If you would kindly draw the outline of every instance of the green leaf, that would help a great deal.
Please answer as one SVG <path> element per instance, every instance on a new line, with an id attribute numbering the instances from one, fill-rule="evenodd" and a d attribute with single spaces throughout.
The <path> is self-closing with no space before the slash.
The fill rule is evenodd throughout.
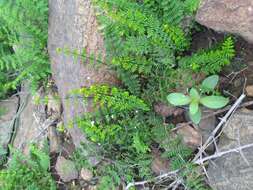
<path id="1" fill-rule="evenodd" d="M 218 109 L 223 107 L 227 105 L 229 101 L 229 99 L 221 96 L 207 96 L 200 99 L 201 104 L 202 104 L 207 107 L 213 109 Z"/>
<path id="2" fill-rule="evenodd" d="M 193 115 L 197 113 L 199 109 L 199 103 L 196 101 L 192 101 L 190 104 L 189 109 L 191 114 Z"/>
<path id="3" fill-rule="evenodd" d="M 149 152 L 149 147 L 141 140 L 139 134 L 135 134 L 137 135 L 134 135 L 133 140 L 133 146 L 136 150 L 138 153 L 143 153 L 143 154 L 147 152 L 148 150 Z"/>
<path id="4" fill-rule="evenodd" d="M 191 88 L 190 93 L 190 97 L 194 100 L 199 100 L 200 98 L 200 96 L 198 92 L 195 88 Z"/>
<path id="5" fill-rule="evenodd" d="M 33 157 L 34 155 L 37 161 L 38 159 L 38 162 L 41 167 L 44 171 L 47 171 L 49 169 L 50 165 L 50 159 L 49 155 L 48 155 L 44 152 L 36 147 L 34 146 L 36 145 L 31 145 L 30 148 L 30 152 Z"/>
<path id="6" fill-rule="evenodd" d="M 205 89 L 211 90 L 215 90 L 214 89 L 217 85 L 219 80 L 219 76 L 217 75 L 213 75 L 208 77 L 202 82 L 202 87 Z"/>
<path id="7" fill-rule="evenodd" d="M 190 119 L 194 122 L 192 123 L 198 124 L 201 120 L 201 111 L 199 108 L 198 111 L 194 114 L 189 113 Z"/>
<path id="8" fill-rule="evenodd" d="M 175 106 L 180 106 L 189 104 L 191 101 L 190 97 L 185 95 L 181 93 L 172 93 L 167 96 L 167 101 L 168 99 L 169 103 Z"/>

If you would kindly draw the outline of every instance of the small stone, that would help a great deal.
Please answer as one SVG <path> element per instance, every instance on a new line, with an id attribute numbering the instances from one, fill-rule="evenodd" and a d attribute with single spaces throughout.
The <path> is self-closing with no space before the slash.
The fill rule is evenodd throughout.
<path id="1" fill-rule="evenodd" d="M 72 161 L 68 160 L 61 156 L 59 156 L 57 160 L 56 166 L 56 170 L 58 174 L 63 181 L 64 182 L 70 182 L 70 181 L 78 178 L 78 172 L 76 168 L 74 163 Z"/>
<path id="2" fill-rule="evenodd" d="M 81 178 L 86 181 L 90 181 L 93 177 L 93 175 L 92 171 L 88 170 L 89 169 L 82 168 L 80 174 Z"/>
<path id="3" fill-rule="evenodd" d="M 153 159 L 151 165 L 151 170 L 157 175 L 159 175 L 169 172 L 169 161 L 166 159 L 162 158 L 159 152 L 157 151 L 152 151 L 153 157 Z"/>
<path id="4" fill-rule="evenodd" d="M 246 92 L 247 96 L 253 97 L 253 85 L 250 85 L 246 87 Z"/>
<path id="5" fill-rule="evenodd" d="M 177 125 L 178 129 L 177 128 L 176 134 L 182 137 L 182 140 L 185 145 L 190 148 L 194 150 L 198 148 L 201 144 L 202 140 L 200 139 L 202 138 L 200 133 L 199 130 L 196 129 L 185 123 L 181 123 Z"/>
<path id="6" fill-rule="evenodd" d="M 184 111 L 184 109 L 173 107 L 170 106 L 164 103 L 158 102 L 160 103 L 156 103 L 154 106 L 154 109 L 156 113 L 164 117 L 167 117 L 172 115 L 177 116 L 183 113 Z"/>

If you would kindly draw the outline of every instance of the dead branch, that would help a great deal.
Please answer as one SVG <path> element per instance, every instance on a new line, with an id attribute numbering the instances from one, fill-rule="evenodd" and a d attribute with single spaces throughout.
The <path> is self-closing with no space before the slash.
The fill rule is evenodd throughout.
<path id="1" fill-rule="evenodd" d="M 134 186 L 138 186 L 142 185 L 143 186 L 148 183 L 154 182 L 158 180 L 160 180 L 166 178 L 174 178 L 179 171 L 180 170 L 174 170 L 176 171 L 172 171 L 158 176 L 152 179 L 143 181 L 129 183 L 126 188 L 125 190 L 129 190 L 130 188 Z"/>
<path id="2" fill-rule="evenodd" d="M 193 160 L 193 162 L 194 162 L 199 159 L 200 156 L 205 150 L 209 145 L 210 144 L 211 144 L 214 139 L 215 135 L 227 121 L 232 114 L 239 106 L 243 100 L 246 96 L 245 94 L 242 94 L 234 104 L 229 110 L 223 118 L 222 118 L 220 122 L 217 126 L 213 131 L 207 140 L 204 144 L 199 150 L 199 152 L 198 152 Z"/>
<path id="3" fill-rule="evenodd" d="M 230 149 L 226 151 L 218 152 L 210 156 L 204 157 L 206 158 L 199 159 L 193 162 L 196 164 L 201 164 L 209 160 L 220 157 L 227 154 L 232 153 L 239 153 L 244 149 L 245 149 L 253 147 L 253 143 L 251 144 L 249 144 L 241 146 L 236 148 Z"/>

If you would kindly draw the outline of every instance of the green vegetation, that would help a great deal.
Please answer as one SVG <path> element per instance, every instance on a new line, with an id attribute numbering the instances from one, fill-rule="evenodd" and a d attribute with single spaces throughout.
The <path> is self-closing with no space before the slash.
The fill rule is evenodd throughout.
<path id="1" fill-rule="evenodd" d="M 50 70 L 46 48 L 47 44 L 48 12 L 48 1 L 46 0 L 6 0 L 2 0 L 0 3 L 0 75 L 0 98 L 3 98 L 9 90 L 14 89 L 24 80 L 28 80 L 31 84 L 32 88 L 35 89 L 41 81 L 42 79 L 46 79 L 50 72 Z"/>
<path id="2" fill-rule="evenodd" d="M 56 190 L 56 186 L 54 181 L 49 171 L 50 163 L 50 159 L 47 151 L 43 151 L 39 149 L 34 146 L 31 146 L 30 153 L 29 157 L 24 155 L 18 151 L 11 148 L 11 158 L 9 161 L 6 169 L 0 171 L 0 189 L 9 190 L 18 190 L 22 189 L 27 190 Z"/>
<path id="3" fill-rule="evenodd" d="M 93 86 L 89 88 L 84 88 L 76 92 L 85 97 L 93 97 L 93 104 L 97 106 L 94 112 L 77 120 L 78 126 L 82 129 L 92 142 L 99 144 L 100 151 L 99 155 L 92 155 L 98 157 L 101 159 L 108 159 L 113 160 L 113 164 L 101 166 L 101 167 L 97 172 L 102 175 L 101 185 L 100 189 L 111 189 L 112 184 L 115 187 L 121 183 L 121 176 L 125 176 L 127 181 L 130 181 L 139 176 L 146 177 L 152 176 L 152 174 L 149 166 L 151 162 L 150 149 L 151 137 L 150 128 L 151 130 L 152 121 L 145 121 L 150 118 L 149 115 L 149 107 L 140 99 L 135 96 L 129 95 L 129 93 L 114 87 L 111 88 L 105 85 L 101 86 Z M 84 159 L 91 155 L 82 156 L 83 161 Z M 109 186 L 105 185 L 105 183 L 111 184 Z M 139 172 L 135 173 L 137 169 Z M 102 188 L 106 186 L 108 188 Z"/>
<path id="4" fill-rule="evenodd" d="M 189 105 L 189 115 L 192 121 L 197 124 L 200 122 L 201 118 L 201 109 L 198 104 L 201 104 L 208 108 L 213 109 L 218 109 L 223 107 L 227 105 L 229 101 L 229 99 L 221 96 L 213 95 L 207 96 L 206 93 L 201 93 L 200 94 L 196 88 L 191 88 L 189 92 L 189 96 L 185 95 L 181 93 L 173 93 L 169 94 L 167 98 L 170 103 L 175 106 L 182 106 L 190 104 Z M 208 90 L 209 92 L 214 90 L 218 83 L 219 76 L 215 75 L 214 75 L 207 78 L 202 82 L 201 86 L 202 92 L 205 92 L 205 90 Z"/>
<path id="5" fill-rule="evenodd" d="M 171 130 L 174 126 L 168 123 L 164 123 L 164 118 L 156 114 L 152 106 L 158 102 L 167 102 L 167 96 L 179 88 L 187 89 L 199 84 L 193 79 L 194 73 L 207 75 L 220 72 L 223 66 L 227 65 L 234 56 L 233 38 L 227 38 L 222 45 L 210 50 L 202 50 L 190 56 L 185 56 L 185 52 L 189 49 L 191 40 L 191 30 L 194 23 L 192 17 L 199 4 L 199 0 L 188 1 L 164 0 L 160 1 L 152 0 L 137 1 L 115 0 L 94 0 L 102 32 L 104 36 L 107 56 L 106 63 L 110 68 L 116 71 L 117 75 L 122 80 L 122 85 L 118 88 L 102 85 L 96 85 L 78 90 L 75 93 L 84 97 L 85 104 L 92 99 L 94 112 L 74 120 L 87 136 L 94 144 L 89 147 L 85 145 L 77 151 L 73 158 L 79 168 L 84 167 L 91 169 L 99 178 L 99 190 L 114 189 L 122 183 L 128 183 L 138 180 L 152 180 L 154 176 L 151 170 L 152 152 L 154 145 L 158 145 L 163 157 L 171 161 L 170 169 L 179 171 L 179 175 L 184 181 L 187 189 L 200 190 L 208 189 L 203 182 L 204 178 L 200 175 L 198 167 L 190 163 L 192 152 L 181 143 L 181 139 L 172 135 Z M 192 99 L 182 94 L 171 94 L 168 98 L 175 105 L 185 105 L 191 103 L 191 114 L 200 113 L 199 103 L 212 108 L 223 107 L 214 103 L 219 99 L 223 105 L 228 103 L 227 99 L 219 96 L 215 96 L 213 91 L 218 81 L 216 75 L 203 80 L 202 89 L 199 93 L 194 87 L 190 92 Z M 98 167 L 92 167 L 86 160 L 90 157 L 96 157 L 103 162 Z M 183 24 L 185 19 L 189 19 L 193 22 L 187 25 Z M 210 95 L 211 92 L 212 96 L 197 98 L 199 96 Z M 196 122 L 201 118 L 200 114 L 197 119 L 193 118 Z"/>
<path id="6" fill-rule="evenodd" d="M 206 52 L 207 51 L 200 51 L 190 56 L 182 58 L 179 62 L 180 65 L 184 68 L 189 68 L 193 70 L 195 72 L 202 72 L 208 74 L 212 74 L 220 72 L 221 70 L 224 66 L 229 64 L 231 59 L 235 56 L 234 43 L 231 37 L 228 37 L 221 46 L 220 48 L 214 50 L 212 49 Z"/>
<path id="7" fill-rule="evenodd" d="M 18 88 L 23 81 L 27 80 L 30 84 L 31 90 L 36 90 L 42 82 L 42 79 L 47 79 L 50 73 L 50 69 L 46 47 L 47 45 L 48 21 L 48 0 L 1 0 L 0 5 L 0 99 L 6 98 Z M 4 169 L 0 171 L 0 189 L 9 190 L 18 190 L 22 189 L 27 190 L 56 190 L 56 185 L 49 171 L 50 159 L 48 154 L 32 146 L 30 152 L 30 156 L 26 156 L 14 149 L 10 148 L 10 156 L 11 158 Z M 1 157 L 7 153 L 0 149 L 1 160 L 0 165 L 4 164 L 7 160 Z M 0 118 L 4 111 L 0 108 Z"/>
<path id="8" fill-rule="evenodd" d="M 223 43 L 206 50 L 200 50 L 190 55 L 191 37 L 194 26 L 194 14 L 199 5 L 200 0 L 93 0 L 101 30 L 105 40 L 106 54 L 105 64 L 116 72 L 117 76 L 122 82 L 120 86 L 116 87 L 105 85 L 95 85 L 76 90 L 72 93 L 83 98 L 85 103 L 93 103 L 93 112 L 77 118 L 74 121 L 92 143 L 83 144 L 72 157 L 79 169 L 84 167 L 91 169 L 98 179 L 98 190 L 113 190 L 123 183 L 127 184 L 134 181 L 147 180 L 152 184 L 154 177 L 151 166 L 154 155 L 153 149 L 158 150 L 162 157 L 170 161 L 170 170 L 178 171 L 176 176 L 184 181 L 185 187 L 190 190 L 208 190 L 204 182 L 204 176 L 199 173 L 200 169 L 190 161 L 193 155 L 192 151 L 182 144 L 182 139 L 171 132 L 173 125 L 155 112 L 154 105 L 161 102 L 170 103 L 176 106 L 189 105 L 190 118 L 197 124 L 201 118 L 200 104 L 213 109 L 221 108 L 227 104 L 228 100 L 215 92 L 215 88 L 218 82 L 218 76 L 209 74 L 218 74 L 224 66 L 229 64 L 231 60 L 235 55 L 233 38 L 229 37 L 225 38 Z M 48 6 L 48 0 L 1 0 L 0 8 L 0 99 L 7 96 L 20 85 L 22 81 L 27 80 L 31 83 L 32 89 L 36 89 L 50 74 L 47 50 Z M 38 190 L 42 189 L 55 190 L 56 186 L 49 171 L 50 160 L 48 154 L 33 146 L 28 157 L 15 150 L 11 149 L 11 158 L 5 168 L 0 171 L 0 188 L 8 190 L 17 189 Z M 80 56 L 77 50 L 72 51 L 67 48 L 62 52 L 69 56 L 73 55 L 75 59 L 79 56 L 97 63 L 102 61 L 94 55 L 87 55 L 85 50 Z M 92 156 L 101 161 L 99 165 L 95 167 L 90 165 L 89 160 Z M 200 84 L 196 78 L 201 75 L 209 76 Z M 174 93 L 188 90 L 190 87 L 189 96 L 184 93 Z M 56 49 L 60 53 L 62 49 Z"/>

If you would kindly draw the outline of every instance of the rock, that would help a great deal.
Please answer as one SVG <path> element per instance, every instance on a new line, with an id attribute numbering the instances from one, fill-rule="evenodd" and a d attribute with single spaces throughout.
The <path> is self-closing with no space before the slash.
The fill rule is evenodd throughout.
<path id="1" fill-rule="evenodd" d="M 246 92 L 247 96 L 253 97 L 253 85 L 250 85 L 246 87 Z"/>
<path id="2" fill-rule="evenodd" d="M 57 160 L 55 168 L 57 172 L 57 173 L 63 181 L 64 182 L 70 182 L 70 181 L 78 178 L 78 172 L 76 168 L 74 163 L 72 161 L 68 160 L 61 156 L 59 156 Z"/>
<path id="3" fill-rule="evenodd" d="M 88 170 L 89 169 L 82 168 L 80 174 L 81 178 L 86 181 L 90 181 L 93 177 L 93 175 L 92 171 Z"/>
<path id="4" fill-rule="evenodd" d="M 151 170 L 157 175 L 159 175 L 169 172 L 169 161 L 166 159 L 162 158 L 160 152 L 157 150 L 156 150 L 152 151 L 152 153 L 153 159 L 151 165 Z"/>
<path id="5" fill-rule="evenodd" d="M 160 103 L 156 103 L 154 106 L 154 109 L 156 113 L 164 117 L 167 117 L 173 115 L 173 116 L 177 116 L 183 113 L 184 111 L 184 109 L 175 107 L 172 107 L 164 103 L 158 102 Z"/>
<path id="6" fill-rule="evenodd" d="M 200 130 L 195 129 L 189 125 L 185 123 L 181 123 L 177 125 L 178 129 L 176 130 L 176 134 L 182 137 L 182 142 L 188 147 L 194 150 L 198 148 L 201 144 L 202 143 L 201 139 L 201 135 L 199 131 Z"/>
<path id="7" fill-rule="evenodd" d="M 29 152 L 29 146 L 31 143 L 35 143 L 40 146 L 42 146 L 44 142 L 47 138 L 47 127 L 54 121 L 48 120 L 46 118 L 45 105 L 43 104 L 35 104 L 33 98 L 28 89 L 29 89 L 28 84 L 24 84 L 22 87 L 20 98 L 20 104 L 18 112 L 19 117 L 17 118 L 17 122 L 15 138 L 13 144 L 14 147 L 18 149 L 23 151 L 26 154 L 30 153 Z M 42 99 L 44 96 L 42 91 L 39 91 L 41 92 L 38 92 L 40 95 Z"/>
<path id="8" fill-rule="evenodd" d="M 213 113 L 213 111 L 211 110 L 204 110 L 202 113 L 202 118 L 203 118 L 198 125 L 199 126 L 195 126 L 199 129 L 199 131 L 202 137 L 202 141 L 204 144 L 209 137 L 211 133 L 212 133 L 216 126 L 216 117 L 214 115 L 207 117 L 207 115 L 209 115 Z M 206 152 L 211 153 L 213 153 L 215 151 L 215 147 L 214 144 L 210 144 L 206 150 Z M 206 117 L 208 118 L 205 118 Z"/>
<path id="9" fill-rule="evenodd" d="M 15 117 L 18 107 L 18 98 L 14 97 L 3 101 L 0 101 L 0 161 L 3 159 L 1 159 L 7 151 L 8 145 L 11 139 L 12 135 L 13 128 L 15 123 Z"/>
<path id="10" fill-rule="evenodd" d="M 196 17 L 196 21 L 205 26 L 213 29 L 217 31 L 224 32 L 232 33 L 240 35 L 253 44 L 253 0 L 203 0 L 198 10 Z"/>
<path id="11" fill-rule="evenodd" d="M 48 136 L 50 147 L 50 153 L 59 153 L 61 150 L 61 140 L 58 132 L 57 131 L 55 126 L 49 126 L 48 131 Z"/>
<path id="12" fill-rule="evenodd" d="M 94 68 L 94 64 L 89 64 L 90 60 L 84 60 L 80 57 L 75 58 L 72 56 L 57 52 L 57 48 L 68 48 L 72 51 L 82 52 L 85 50 L 88 56 L 92 54 L 96 57 L 102 54 L 102 58 L 105 57 L 105 51 L 103 38 L 98 31 L 98 25 L 96 19 L 95 14 L 91 5 L 92 0 L 70 0 L 66 1 L 62 0 L 49 0 L 49 25 L 48 48 L 51 64 L 53 77 L 58 89 L 59 95 L 63 105 L 63 119 L 66 126 L 74 120 L 78 116 L 87 112 L 92 111 L 91 106 L 84 104 L 82 99 L 78 98 L 74 98 L 71 92 L 84 86 L 88 87 L 94 84 L 107 84 L 112 85 L 120 83 L 115 77 L 116 75 L 105 65 L 101 64 L 99 68 Z M 72 137 L 74 144 L 78 147 L 81 142 L 88 143 L 86 137 L 77 126 L 68 129 L 68 130 Z"/>
<path id="13" fill-rule="evenodd" d="M 210 180 L 210 184 L 213 189 L 222 190 L 249 190 L 253 189 L 253 146 L 252 148 L 244 149 L 243 152 L 245 159 L 238 153 L 232 153 L 224 155 L 216 159 L 209 163 L 208 173 Z M 253 143 L 253 130 L 252 126 L 253 120 L 253 111 L 249 112 L 243 112 L 240 110 L 235 113 L 229 121 L 224 129 L 224 135 L 220 138 L 220 142 L 218 146 L 220 151 L 225 151 L 234 148 L 238 147 L 238 137 L 240 137 L 240 144 L 244 145 Z"/>

